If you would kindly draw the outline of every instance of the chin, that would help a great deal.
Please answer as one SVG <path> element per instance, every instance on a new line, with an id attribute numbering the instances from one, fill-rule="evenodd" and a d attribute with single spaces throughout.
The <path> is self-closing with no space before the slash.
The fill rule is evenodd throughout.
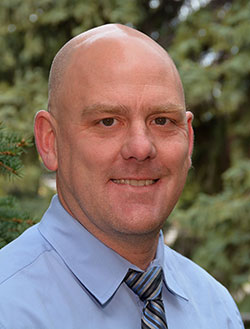
<path id="1" fill-rule="evenodd" d="M 138 214 L 131 214 L 126 217 L 126 225 L 122 226 L 121 224 L 120 229 L 120 231 L 123 231 L 129 234 L 136 235 L 142 235 L 155 233 L 159 232 L 163 225 L 165 221 L 165 216 L 164 219 L 150 215 L 140 214 L 136 213 Z"/>

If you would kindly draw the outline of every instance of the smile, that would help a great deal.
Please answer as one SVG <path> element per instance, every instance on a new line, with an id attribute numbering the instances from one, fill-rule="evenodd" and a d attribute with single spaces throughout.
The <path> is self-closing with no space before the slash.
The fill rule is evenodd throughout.
<path id="1" fill-rule="evenodd" d="M 117 184 L 129 185 L 134 186 L 146 186 L 154 184 L 159 180 L 157 179 L 153 180 L 149 179 L 143 180 L 127 179 L 112 179 L 113 182 Z"/>

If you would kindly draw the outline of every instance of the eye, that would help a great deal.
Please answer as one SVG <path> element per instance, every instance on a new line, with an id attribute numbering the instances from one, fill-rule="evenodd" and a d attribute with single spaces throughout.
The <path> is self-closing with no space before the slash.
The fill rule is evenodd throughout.
<path id="1" fill-rule="evenodd" d="M 158 117 L 154 119 L 156 125 L 164 125 L 168 123 L 169 121 L 170 120 L 165 117 Z"/>
<path id="2" fill-rule="evenodd" d="M 108 126 L 112 126 L 115 122 L 115 119 L 113 118 L 107 118 L 103 119 L 99 122 L 105 126 L 110 127 Z"/>

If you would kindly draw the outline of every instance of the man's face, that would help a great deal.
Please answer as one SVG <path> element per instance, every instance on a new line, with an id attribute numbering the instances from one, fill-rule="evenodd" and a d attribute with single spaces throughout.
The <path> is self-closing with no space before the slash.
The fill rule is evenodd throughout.
<path id="1" fill-rule="evenodd" d="M 158 231 L 174 207 L 183 188 L 190 165 L 190 155 L 192 147 L 191 126 L 192 114 L 185 112 L 184 99 L 176 73 L 172 68 L 169 60 L 165 61 L 150 52 L 144 56 L 136 53 L 134 57 L 124 51 L 122 61 L 116 60 L 116 54 L 108 60 L 104 61 L 105 53 L 99 55 L 100 49 L 97 48 L 96 52 L 92 50 L 90 54 L 94 59 L 94 64 L 89 68 L 82 64 L 81 53 L 72 60 L 73 65 L 68 69 L 64 91 L 62 115 L 57 114 L 57 138 L 58 164 L 57 179 L 59 196 L 65 208 L 85 226 L 89 231 L 98 236 L 99 233 L 111 239 L 119 236 L 147 234 Z M 88 54 L 85 50 L 84 59 L 88 58 Z"/>

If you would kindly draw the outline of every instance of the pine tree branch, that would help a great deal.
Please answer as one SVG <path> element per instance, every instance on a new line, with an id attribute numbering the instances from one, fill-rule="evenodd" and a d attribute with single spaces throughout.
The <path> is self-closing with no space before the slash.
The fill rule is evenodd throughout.
<path id="1" fill-rule="evenodd" d="M 0 166 L 7 170 L 9 172 L 13 174 L 17 175 L 17 171 L 10 167 L 6 165 L 1 161 L 0 162 Z"/>
<path id="2" fill-rule="evenodd" d="M 14 156 L 16 156 L 16 153 L 9 151 L 5 151 L 1 152 L 0 150 L 0 155 Z"/>
<path id="3" fill-rule="evenodd" d="M 0 142 L 1 140 L 0 147 L 0 175 L 11 175 L 20 176 L 20 171 L 22 167 L 22 161 L 21 156 L 26 150 L 26 148 L 31 146 L 32 144 L 30 139 L 21 138 L 17 133 L 5 132 L 1 122 L 0 123 Z"/>
<path id="4" fill-rule="evenodd" d="M 31 219 L 26 219 L 14 217 L 15 218 L 7 218 L 1 217 L 1 221 L 11 222 L 20 224 L 24 223 L 29 225 L 31 226 L 37 223 L 35 220 Z"/>
<path id="5" fill-rule="evenodd" d="M 19 148 L 23 148 L 29 146 L 29 145 L 25 139 L 23 139 L 18 143 L 15 145 Z"/>

